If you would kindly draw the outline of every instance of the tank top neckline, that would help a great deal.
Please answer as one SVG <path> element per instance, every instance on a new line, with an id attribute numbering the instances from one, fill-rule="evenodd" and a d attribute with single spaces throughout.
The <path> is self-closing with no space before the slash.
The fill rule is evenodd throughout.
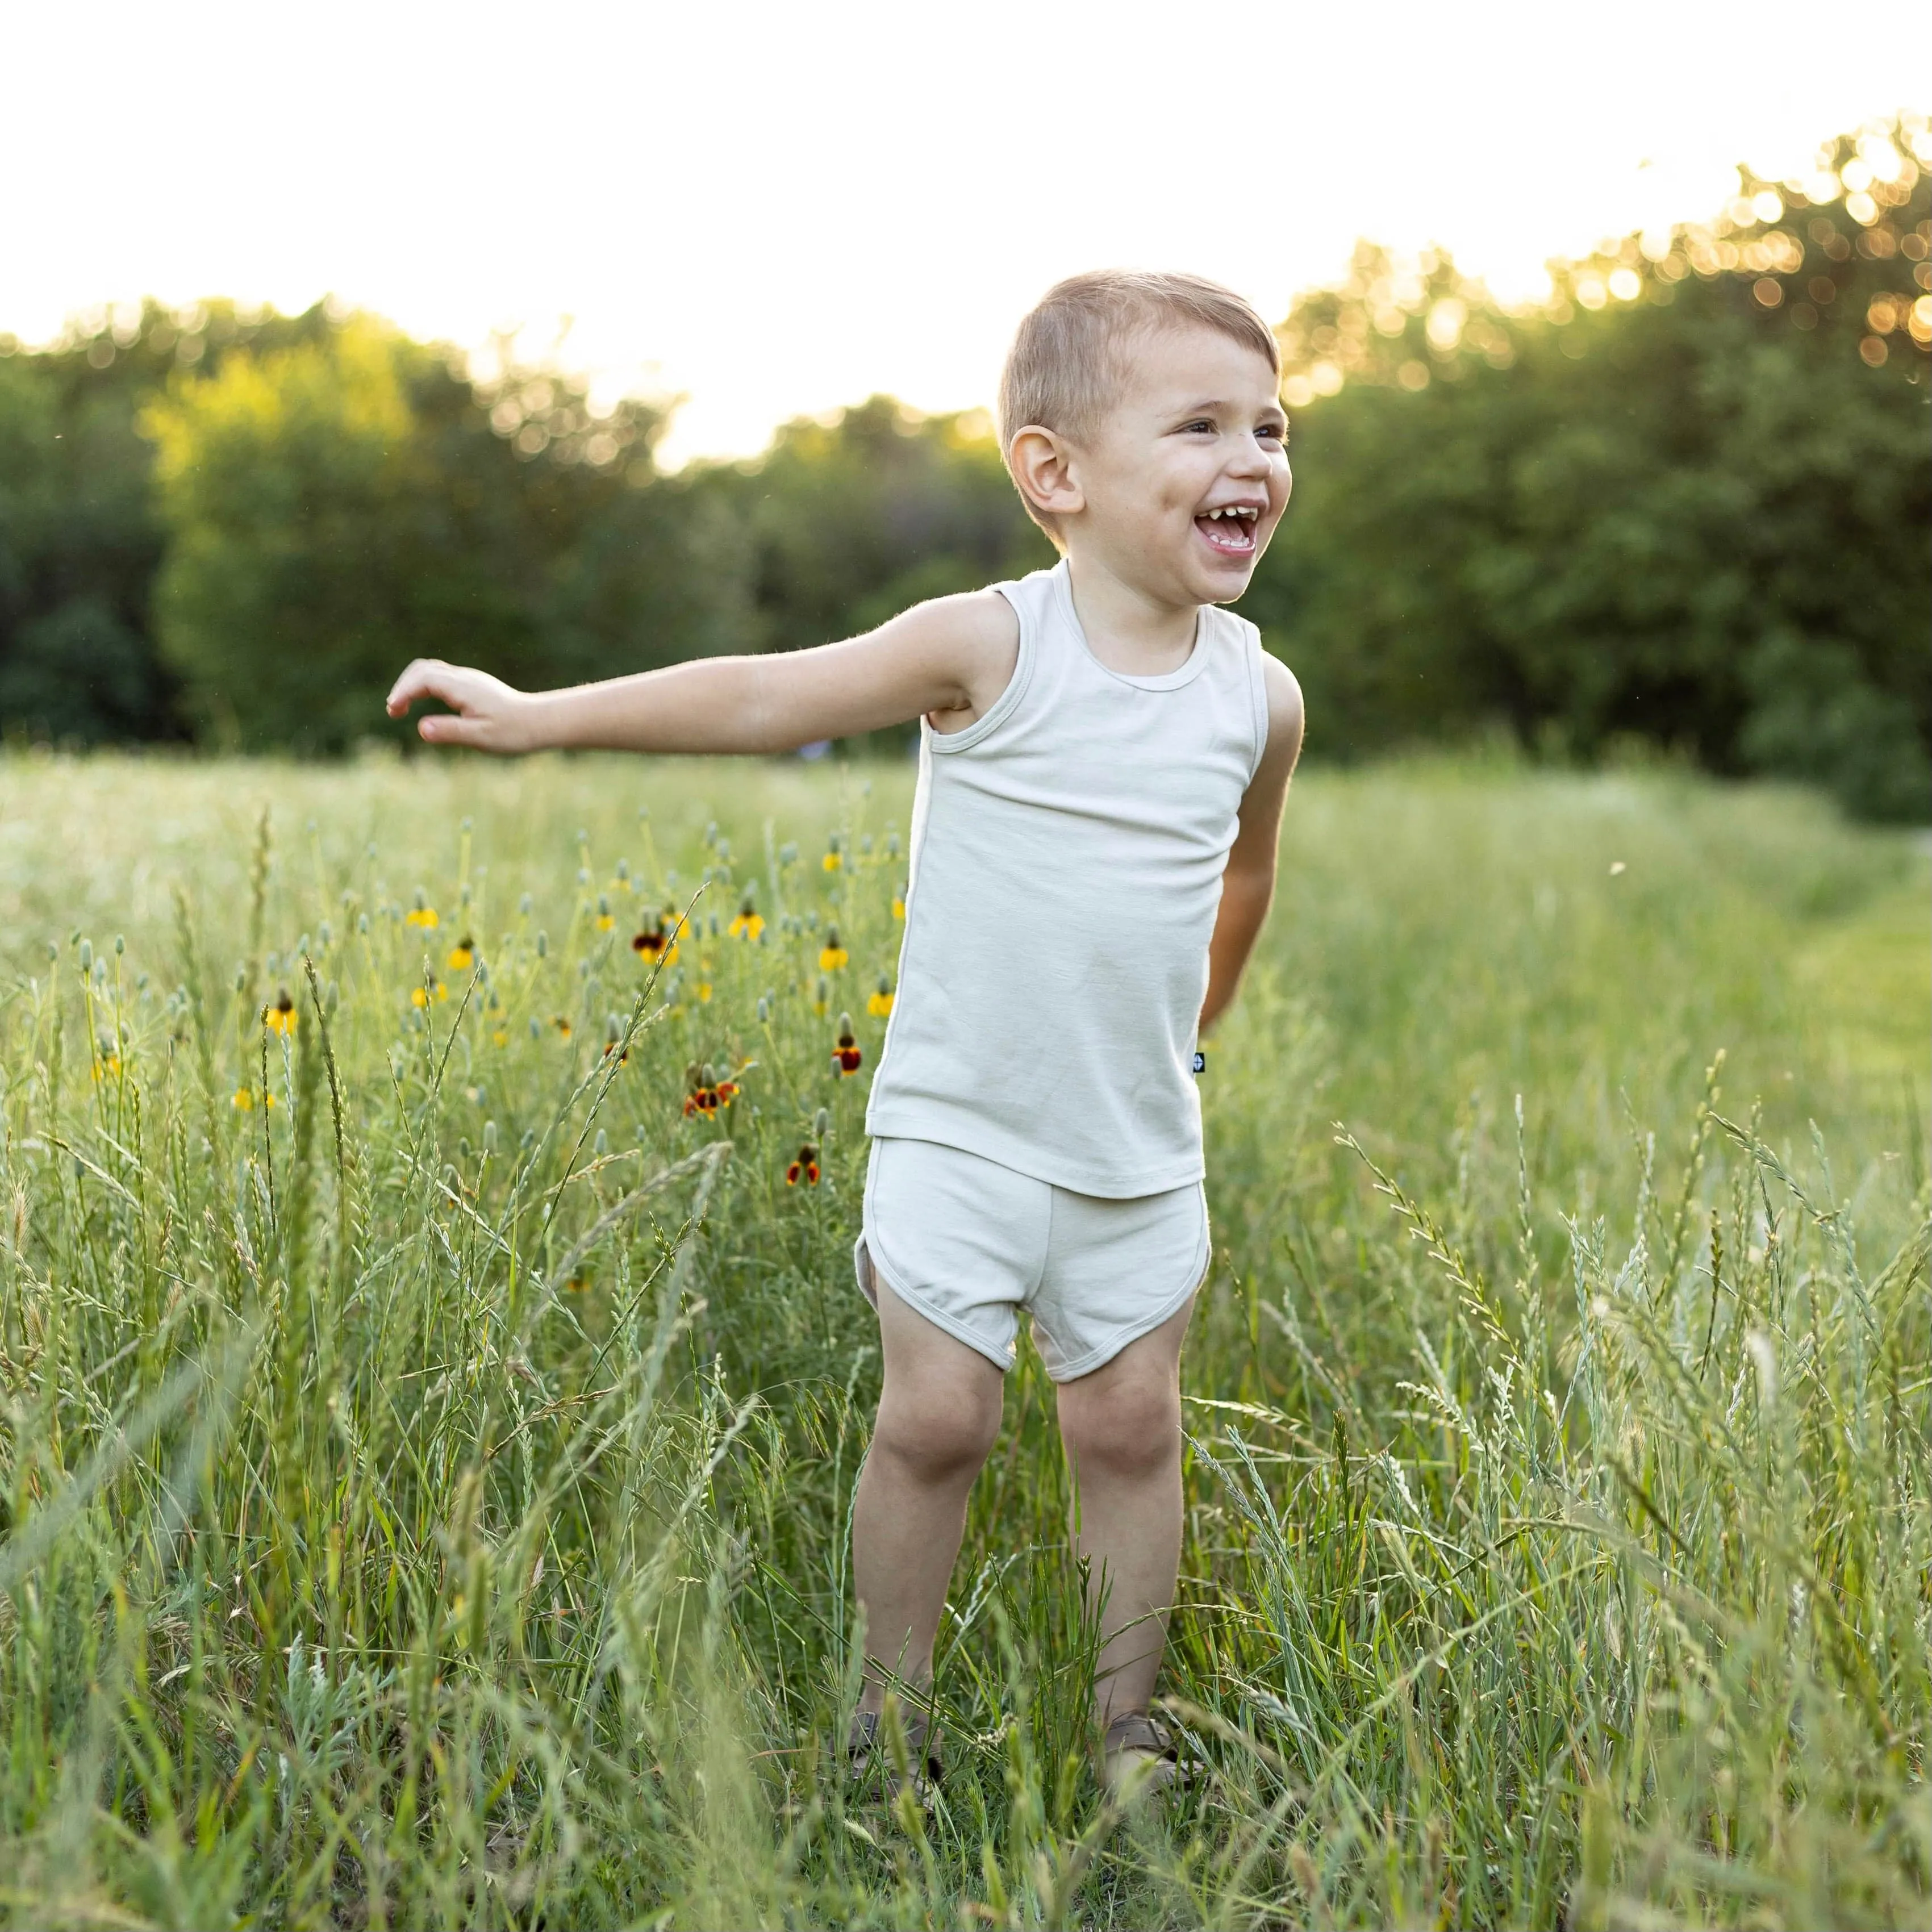
<path id="1" fill-rule="evenodd" d="M 1192 682 L 1206 667 L 1210 606 L 1198 608 L 1193 644 L 1188 656 L 1173 672 L 1149 675 L 1137 675 L 1116 670 L 1101 661 L 1092 650 L 1072 598 L 1069 563 L 1064 556 L 1051 570 L 1056 602 L 1088 662 L 1103 675 L 1130 687 L 1155 692 L 1176 689 Z"/>

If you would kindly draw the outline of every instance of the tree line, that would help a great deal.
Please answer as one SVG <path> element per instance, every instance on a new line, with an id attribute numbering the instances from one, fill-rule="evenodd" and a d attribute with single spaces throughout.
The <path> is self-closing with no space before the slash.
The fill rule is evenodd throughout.
<path id="1" fill-rule="evenodd" d="M 1297 494 L 1243 607 L 1305 684 L 1313 752 L 1342 758 L 1500 730 L 1544 754 L 1586 759 L 1631 738 L 1679 748 L 1718 772 L 1781 774 L 1824 784 L 1862 815 L 1922 819 L 1932 801 L 1927 350 L 1932 345 L 1932 136 L 1919 117 L 1832 142 L 1808 176 L 1773 183 L 1741 172 L 1738 195 L 1708 223 L 1630 236 L 1556 269 L 1544 302 L 1506 310 L 1439 252 L 1403 262 L 1364 244 L 1341 284 L 1299 298 L 1281 326 Z M 755 461 L 658 467 L 666 410 L 635 399 L 605 407 L 568 375 L 499 358 L 488 380 L 460 354 L 326 304 L 291 317 L 211 302 L 177 311 L 152 302 L 82 319 L 40 350 L 0 339 L 0 734 L 76 744 L 163 740 L 329 754 L 387 733 L 380 698 L 410 656 L 460 656 L 526 685 L 558 684 L 717 652 L 788 650 L 866 628 L 912 601 L 1024 572 L 1052 554 L 1018 506 L 983 416 L 922 416 L 879 396 L 825 422 L 787 424 Z"/>

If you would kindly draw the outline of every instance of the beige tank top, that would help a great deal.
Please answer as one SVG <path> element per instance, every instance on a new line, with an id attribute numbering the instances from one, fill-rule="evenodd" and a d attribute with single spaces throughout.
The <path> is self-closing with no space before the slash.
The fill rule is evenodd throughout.
<path id="1" fill-rule="evenodd" d="M 981 718 L 954 734 L 922 725 L 898 988 L 866 1116 L 871 1134 L 952 1145 L 1076 1192 L 1120 1199 L 1174 1189 L 1203 1178 L 1200 1110 L 1192 1064 L 1212 932 L 1240 805 L 1265 749 L 1268 718 L 1258 632 L 1219 607 L 1202 608 L 1192 655 L 1172 674 L 1132 677 L 1103 667 L 1086 645 L 1064 562 L 998 586 L 1019 617 L 1018 662 L 1005 691 Z"/>

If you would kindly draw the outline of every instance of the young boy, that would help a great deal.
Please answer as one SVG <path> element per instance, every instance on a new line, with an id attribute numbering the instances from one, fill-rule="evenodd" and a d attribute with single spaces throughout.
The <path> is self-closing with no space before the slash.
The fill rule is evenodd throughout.
<path id="1" fill-rule="evenodd" d="M 881 1327 L 884 1388 L 855 1504 L 854 1562 L 868 1665 L 853 1755 L 874 1747 L 888 1679 L 924 1688 L 972 1483 L 994 1442 L 1022 1310 L 1058 1389 L 1058 1420 L 1078 1495 L 1073 1537 L 1103 1603 L 1098 1693 L 1109 1786 L 1166 1783 L 1178 1774 L 1173 1742 L 1149 1714 L 1182 1537 L 1179 1352 L 1210 1254 L 1196 1057 L 1198 1035 L 1228 1006 L 1271 902 L 1280 818 L 1302 732 L 1299 688 L 1249 624 L 1218 608 L 1245 591 L 1291 490 L 1275 343 L 1258 315 L 1228 290 L 1189 276 L 1105 272 L 1061 282 L 1021 324 L 1000 385 L 1002 449 L 1026 509 L 1063 554 L 1050 572 L 916 606 L 864 637 L 787 655 L 710 658 L 572 689 L 525 694 L 478 670 L 418 661 L 387 700 L 392 716 L 429 698 L 452 708 L 420 721 L 424 740 L 511 754 L 557 746 L 716 754 L 772 753 L 920 719 L 921 753 L 898 992 L 868 1108 L 872 1150 L 855 1266 Z M 916 1711 L 904 1726 L 914 1760 L 937 1771 L 937 1738 Z"/>

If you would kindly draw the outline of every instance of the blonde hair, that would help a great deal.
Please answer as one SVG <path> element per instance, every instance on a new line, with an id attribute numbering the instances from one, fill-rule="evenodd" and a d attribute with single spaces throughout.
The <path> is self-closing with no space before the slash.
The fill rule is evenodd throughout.
<path id="1" fill-rule="evenodd" d="M 1088 437 L 1124 388 L 1129 372 L 1123 345 L 1166 328 L 1198 326 L 1218 332 L 1262 356 L 1279 376 L 1280 351 L 1271 330 L 1252 306 L 1234 292 L 1204 278 L 1184 274 L 1104 269 L 1077 274 L 1055 284 L 1020 323 L 1002 370 L 998 403 L 1000 446 L 1010 473 L 1012 440 L 1022 428 L 1037 425 L 1078 442 Z M 1029 514 L 1051 536 L 1058 536 L 1052 523 L 1020 490 Z"/>

